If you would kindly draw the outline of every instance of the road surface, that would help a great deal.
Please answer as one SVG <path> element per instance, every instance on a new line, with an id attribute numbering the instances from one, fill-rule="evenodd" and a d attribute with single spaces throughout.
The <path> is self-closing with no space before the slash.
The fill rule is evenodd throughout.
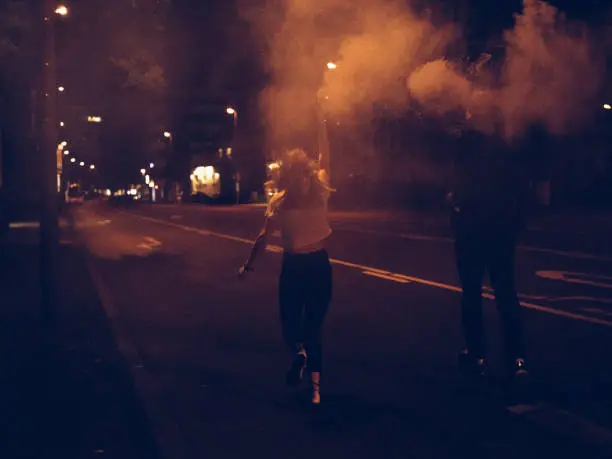
<path id="1" fill-rule="evenodd" d="M 518 287 L 526 312 L 529 358 L 539 396 L 538 402 L 517 404 L 505 398 L 493 383 L 488 390 L 467 393 L 457 378 L 455 356 L 462 343 L 459 326 L 459 291 L 448 234 L 441 222 L 407 221 L 367 214 L 337 212 L 332 215 L 334 231 L 328 248 L 334 263 L 335 295 L 325 328 L 326 371 L 323 386 L 324 407 L 313 414 L 282 384 L 288 358 L 282 346 L 277 315 L 276 285 L 280 259 L 277 236 L 248 279 L 240 283 L 236 275 L 263 220 L 261 206 L 209 207 L 193 205 L 143 205 L 117 208 L 104 203 L 87 203 L 76 212 L 78 230 L 91 258 L 90 267 L 135 383 L 153 423 L 159 443 L 168 457 L 318 457 L 452 458 L 461 457 L 512 458 L 549 457 L 605 457 L 612 449 L 612 360 L 607 357 L 612 344 L 612 259 L 574 236 L 535 229 L 526 235 L 518 254 Z M 485 302 L 493 372 L 500 374 L 500 346 L 494 302 Z"/>

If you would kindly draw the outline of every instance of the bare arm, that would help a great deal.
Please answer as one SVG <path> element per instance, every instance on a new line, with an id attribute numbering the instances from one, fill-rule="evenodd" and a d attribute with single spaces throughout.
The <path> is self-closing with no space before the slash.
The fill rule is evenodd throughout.
<path id="1" fill-rule="evenodd" d="M 265 249 L 267 245 L 268 237 L 270 231 L 271 225 L 271 219 L 267 216 L 264 225 L 262 229 L 258 235 L 253 245 L 249 256 L 242 268 L 242 271 L 247 271 L 251 269 L 260 252 Z"/>
<path id="2" fill-rule="evenodd" d="M 318 105 L 318 124 L 317 122 L 318 130 L 317 135 L 318 139 L 319 161 L 319 165 L 320 169 L 325 171 L 328 182 L 331 178 L 330 163 L 330 147 L 328 135 L 328 127 L 321 107 Z"/>

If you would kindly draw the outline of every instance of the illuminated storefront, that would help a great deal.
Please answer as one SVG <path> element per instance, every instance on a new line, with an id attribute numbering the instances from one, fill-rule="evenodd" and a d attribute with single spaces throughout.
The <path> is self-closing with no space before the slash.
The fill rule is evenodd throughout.
<path id="1" fill-rule="evenodd" d="M 209 165 L 210 166 L 197 166 L 192 172 L 190 176 L 191 187 L 192 195 L 205 195 L 211 198 L 218 198 L 221 194 L 221 185 L 220 174 L 216 171 L 214 167 Z"/>

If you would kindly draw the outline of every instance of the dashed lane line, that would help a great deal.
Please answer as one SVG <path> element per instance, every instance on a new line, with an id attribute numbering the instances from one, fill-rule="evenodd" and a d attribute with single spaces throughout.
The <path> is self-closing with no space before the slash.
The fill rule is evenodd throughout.
<path id="1" fill-rule="evenodd" d="M 399 277 L 396 277 L 392 275 L 388 275 L 373 271 L 363 270 L 362 274 L 387 280 L 405 284 L 406 283 L 410 283 L 410 281 Z"/>
<path id="2" fill-rule="evenodd" d="M 400 273 L 395 273 L 377 268 L 332 258 L 330 261 L 335 264 L 360 270 L 361 272 L 376 273 L 378 277 L 399 282 L 403 281 L 416 283 L 459 293 L 462 291 L 460 287 L 417 277 L 405 275 Z M 180 229 L 205 236 L 210 236 L 219 238 L 248 244 L 252 244 L 255 241 L 249 239 L 208 230 L 204 230 L 168 221 L 133 213 L 124 212 L 124 213 L 137 218 Z M 521 305 L 526 308 L 570 319 L 604 326 L 612 328 L 612 320 L 593 317 L 552 308 L 525 301 L 520 301 Z M 278 253 L 282 253 L 282 248 L 274 245 L 268 245 L 267 250 L 273 252 Z M 493 300 L 495 296 L 490 293 L 484 292 L 482 297 Z M 374 274 L 367 274 L 371 276 Z"/>

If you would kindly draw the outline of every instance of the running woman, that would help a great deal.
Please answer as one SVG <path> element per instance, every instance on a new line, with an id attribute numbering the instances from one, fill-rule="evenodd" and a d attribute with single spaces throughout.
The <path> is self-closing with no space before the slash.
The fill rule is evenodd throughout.
<path id="1" fill-rule="evenodd" d="M 278 191 L 270 200 L 265 216 L 265 223 L 255 242 L 248 260 L 240 268 L 239 273 L 242 278 L 250 271 L 258 255 L 265 247 L 274 222 L 280 230 L 283 249 L 283 258 L 279 284 L 279 304 L 283 338 L 291 353 L 292 362 L 287 374 L 287 383 L 291 386 L 297 386 L 302 380 L 306 366 L 310 372 L 312 385 L 312 403 L 317 406 L 320 402 L 320 387 L 322 367 L 322 351 L 321 332 L 332 294 L 332 270 L 325 242 L 332 232 L 328 221 L 327 204 L 331 189 L 329 185 L 329 155 L 321 153 L 318 163 L 311 161 L 305 151 L 296 149 L 285 154 L 281 163 Z"/>

